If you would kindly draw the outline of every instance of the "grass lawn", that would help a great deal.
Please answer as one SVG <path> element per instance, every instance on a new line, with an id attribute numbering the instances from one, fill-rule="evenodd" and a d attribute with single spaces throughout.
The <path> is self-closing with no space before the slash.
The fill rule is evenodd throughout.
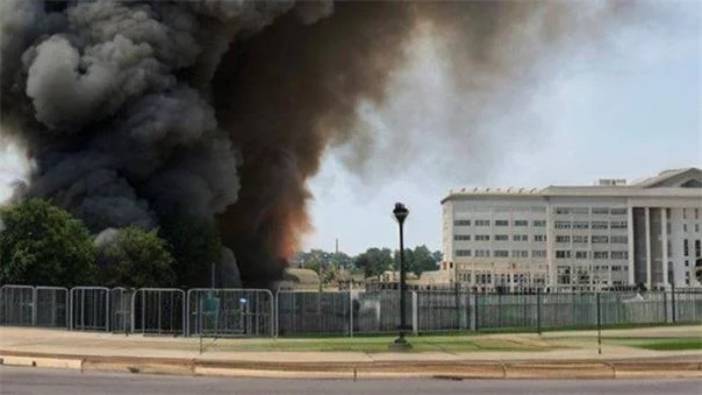
<path id="1" fill-rule="evenodd" d="M 375 336 L 371 337 L 298 339 L 266 339 L 232 342 L 225 339 L 213 340 L 206 340 L 208 350 L 216 351 L 349 351 L 373 353 L 378 352 L 387 352 L 389 344 L 394 340 L 395 336 Z M 416 352 L 439 351 L 449 352 L 512 351 L 543 351 L 557 348 L 543 342 L 488 338 L 477 336 L 408 336 L 408 340 L 413 346 L 412 350 Z"/>
<path id="2" fill-rule="evenodd" d="M 702 337 L 682 337 L 680 338 L 640 338 L 618 339 L 617 338 L 616 343 L 627 346 L 642 348 L 651 350 L 662 351 L 698 350 L 702 350 Z"/>

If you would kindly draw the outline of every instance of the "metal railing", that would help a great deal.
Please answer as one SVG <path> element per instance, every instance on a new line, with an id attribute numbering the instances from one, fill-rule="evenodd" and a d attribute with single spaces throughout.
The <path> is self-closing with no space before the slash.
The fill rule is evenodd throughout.
<path id="1" fill-rule="evenodd" d="M 163 288 L 140 288 L 132 295 L 131 311 L 131 315 L 132 332 L 137 332 L 155 334 L 171 334 L 175 335 L 179 334 L 186 335 L 186 320 L 186 295 L 184 291 L 179 289 Z"/>
<path id="2" fill-rule="evenodd" d="M 109 331 L 109 314 L 110 309 L 109 300 L 109 289 L 104 287 L 88 286 L 82 286 L 71 288 L 69 295 L 70 295 L 69 314 L 71 318 L 69 328 L 72 330 L 92 330 Z"/>
<path id="3" fill-rule="evenodd" d="M 233 336 L 243 336 L 254 337 L 275 335 L 275 314 L 274 298 L 272 292 L 266 289 L 190 289 L 187 293 L 187 309 L 186 332 L 187 336 L 212 336 L 216 337 Z"/>
<path id="4" fill-rule="evenodd" d="M 140 289 L 93 287 L 79 287 L 71 288 L 18 285 L 3 285 L 0 289 L 0 325 L 64 328 L 71 330 L 110 331 L 117 333 L 130 333 L 224 337 L 296 336 L 322 334 L 348 336 L 363 334 L 396 332 L 399 327 L 399 292 L 395 290 L 326 292 L 280 291 L 275 294 L 266 289 L 194 289 L 146 288 Z M 492 330 L 539 331 L 543 329 L 590 328 L 600 322 L 603 326 L 702 323 L 702 292 L 691 290 L 636 292 L 497 294 L 473 293 L 456 289 L 407 291 L 407 332 L 426 333 L 439 331 Z"/>

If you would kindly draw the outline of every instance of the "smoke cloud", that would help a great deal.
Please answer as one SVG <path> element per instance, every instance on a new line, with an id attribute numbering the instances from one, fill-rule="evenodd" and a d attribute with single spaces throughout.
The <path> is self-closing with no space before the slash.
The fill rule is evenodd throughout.
<path id="1" fill-rule="evenodd" d="M 450 109 L 453 116 L 478 128 L 483 112 L 510 102 L 511 92 L 528 89 L 541 64 L 565 49 L 577 46 L 634 14 L 618 3 L 494 2 L 417 3 L 236 1 L 53 2 L 6 0 L 0 3 L 2 113 L 3 135 L 24 145 L 36 167 L 26 186 L 16 189 L 17 200 L 32 196 L 49 197 L 82 218 L 94 232 L 132 224 L 150 228 L 158 226 L 161 214 L 177 212 L 217 222 L 225 245 L 234 250 L 223 258 L 232 272 L 238 267 L 245 285 L 260 286 L 280 277 L 285 260 L 291 256 L 309 225 L 305 209 L 310 197 L 306 182 L 318 172 L 323 152 L 332 145 L 354 147 L 348 165 L 359 168 L 370 159 L 376 137 L 360 115 L 360 108 L 380 109 L 390 93 L 387 82 L 407 65 L 409 51 L 419 38 L 429 36 L 441 49 L 442 62 L 450 72 L 452 88 L 461 93 L 462 105 Z M 425 136 L 403 135 L 403 130 L 389 130 L 395 149 L 383 158 L 391 162 L 409 150 L 404 147 L 428 138 L 453 138 L 441 130 L 427 131 Z M 461 141 L 470 142 L 470 130 L 465 131 Z"/>

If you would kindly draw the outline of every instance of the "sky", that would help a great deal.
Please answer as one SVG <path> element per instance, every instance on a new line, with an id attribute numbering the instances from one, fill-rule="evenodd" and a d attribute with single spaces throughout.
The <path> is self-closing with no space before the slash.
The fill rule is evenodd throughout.
<path id="1" fill-rule="evenodd" d="M 624 178 L 632 180 L 654 175 L 665 169 L 702 166 L 702 2 L 686 1 L 679 4 L 674 18 L 647 23 L 612 33 L 605 45 L 597 45 L 552 61 L 545 75 L 503 113 L 482 125 L 477 133 L 484 134 L 486 155 L 475 149 L 476 140 L 432 141 L 432 135 L 443 137 L 441 133 L 424 132 L 426 140 L 400 164 L 384 158 L 381 150 L 372 159 L 371 171 L 359 171 L 346 165 L 344 146 L 328 151 L 320 172 L 309 184 L 315 199 L 309 204 L 313 230 L 305 239 L 303 247 L 333 250 L 337 239 L 341 251 L 354 255 L 371 247 L 397 247 L 398 231 L 391 212 L 396 201 L 404 202 L 411 212 L 406 222 L 405 242 L 408 247 L 425 244 L 434 251 L 441 248 L 441 200 L 451 189 L 476 186 L 530 186 L 590 184 L 600 178 Z M 394 94 L 385 106 L 371 110 L 369 117 L 388 129 L 395 125 L 432 131 L 441 126 L 439 120 L 448 116 L 442 106 L 432 106 L 446 91 L 441 62 L 432 53 L 431 43 L 419 43 L 413 62 L 397 78 Z M 400 116 L 395 111 L 398 107 L 404 109 Z M 466 148 L 465 156 L 461 154 L 462 143 Z"/>
<path id="2" fill-rule="evenodd" d="M 433 250 L 441 249 L 441 200 L 452 189 L 464 187 L 540 187 L 569 184 L 592 184 L 597 178 L 625 178 L 631 180 L 653 175 L 665 169 L 696 166 L 702 168 L 702 2 L 690 0 L 674 3 L 675 15 L 608 32 L 606 43 L 596 43 L 545 61 L 544 73 L 525 90 L 519 90 L 507 107 L 494 109 L 490 117 L 477 125 L 467 121 L 461 126 L 461 101 L 471 101 L 470 92 L 457 92 L 447 77 L 448 71 L 438 44 L 429 37 L 419 38 L 411 49 L 407 66 L 394 75 L 389 89 L 390 95 L 382 106 L 361 105 L 357 111 L 367 131 L 359 135 L 373 138 L 373 147 L 361 165 L 351 153 L 354 144 L 368 143 L 362 139 L 327 150 L 319 173 L 309 183 L 314 198 L 309 203 L 312 231 L 303 238 L 302 249 L 319 248 L 332 251 L 338 238 L 340 251 L 355 255 L 371 247 L 397 247 L 397 227 L 391 213 L 395 202 L 404 202 L 411 212 L 406 222 L 406 246 L 426 245 Z M 14 179 L 26 177 L 31 165 L 16 148 L 0 140 L 0 202 L 12 192 L 9 186 Z"/>

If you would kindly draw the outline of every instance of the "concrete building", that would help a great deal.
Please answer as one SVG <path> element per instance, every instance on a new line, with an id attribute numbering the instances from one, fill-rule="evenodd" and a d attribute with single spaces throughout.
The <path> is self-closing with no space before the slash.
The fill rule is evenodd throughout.
<path id="1" fill-rule="evenodd" d="M 444 259 L 441 270 L 446 271 L 452 282 L 486 291 L 500 289 L 516 291 L 540 288 L 554 289 L 559 288 L 588 290 L 639 287 L 651 288 L 701 286 L 695 275 L 695 262 L 701 257 L 702 221 L 702 170 L 695 168 L 664 171 L 656 176 L 628 185 L 625 180 L 601 180 L 593 186 L 550 186 L 543 189 L 510 188 L 502 189 L 480 188 L 452 191 L 443 200 L 443 245 Z"/>

